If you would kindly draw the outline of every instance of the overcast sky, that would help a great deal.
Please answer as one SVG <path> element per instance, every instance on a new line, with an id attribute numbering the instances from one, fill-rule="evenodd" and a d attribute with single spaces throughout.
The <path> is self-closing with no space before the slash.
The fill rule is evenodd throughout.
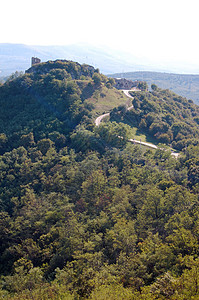
<path id="1" fill-rule="evenodd" d="M 176 61 L 199 64 L 199 40 L 198 36 L 199 24 L 199 0 L 193 0 L 186 1 L 180 0 L 168 0 L 164 1 L 158 0 L 124 0 L 120 1 L 114 0 L 58 0 L 54 1 L 48 0 L 7 0 L 1 2 L 0 19 L 1 30 L 0 39 L 0 43 L 22 43 L 32 45 L 65 45 L 73 43 L 85 42 L 90 44 L 101 45 L 129 52 L 136 56 L 145 57 L 153 60 Z"/>

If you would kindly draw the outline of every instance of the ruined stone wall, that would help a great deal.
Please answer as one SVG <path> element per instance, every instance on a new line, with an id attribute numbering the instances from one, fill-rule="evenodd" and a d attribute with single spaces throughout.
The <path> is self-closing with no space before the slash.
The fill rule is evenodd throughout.
<path id="1" fill-rule="evenodd" d="M 128 80 L 124 78 L 116 78 L 115 80 L 115 84 L 114 86 L 118 89 L 125 89 L 129 90 L 133 88 L 133 87 L 137 87 L 139 83 L 139 81 L 134 81 Z"/>
<path id="2" fill-rule="evenodd" d="M 32 57 L 31 62 L 31 66 L 41 63 L 41 60 L 40 59 L 36 57 Z"/>

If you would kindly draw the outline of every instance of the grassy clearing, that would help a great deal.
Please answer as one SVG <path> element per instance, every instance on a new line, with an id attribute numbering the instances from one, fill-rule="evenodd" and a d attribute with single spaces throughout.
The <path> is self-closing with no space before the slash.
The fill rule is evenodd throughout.
<path id="1" fill-rule="evenodd" d="M 145 134 L 140 132 L 138 128 L 134 127 L 132 129 L 131 127 L 130 138 L 132 139 L 141 140 L 143 142 L 147 142 L 147 138 Z"/>
<path id="2" fill-rule="evenodd" d="M 107 87 L 103 86 L 101 88 L 97 90 L 93 93 L 92 97 L 86 100 L 88 103 L 92 103 L 94 106 L 93 112 L 97 115 L 111 111 L 114 108 L 119 106 L 119 105 L 127 103 L 129 100 L 127 96 L 125 96 L 123 92 L 114 88 L 108 89 Z"/>
<path id="3" fill-rule="evenodd" d="M 140 141 L 141 140 L 143 142 L 147 142 L 153 144 L 157 144 L 157 141 L 151 137 L 140 131 L 139 128 L 129 126 L 131 127 L 129 134 L 129 139 L 135 139 Z M 104 123 L 102 122 L 108 122 L 110 121 L 110 117 L 106 117 L 100 122 Z"/>
<path id="4" fill-rule="evenodd" d="M 140 129 L 135 127 L 131 127 L 132 133 L 132 137 L 130 138 L 133 138 L 137 140 L 142 140 L 140 141 L 145 142 L 153 144 L 158 145 L 158 144 L 157 140 L 156 140 L 152 137 L 145 133 L 141 131 L 140 130 Z"/>
<path id="5" fill-rule="evenodd" d="M 126 104 L 131 105 L 131 99 L 125 95 L 122 91 L 115 89 L 116 88 L 109 89 L 105 86 L 101 86 L 101 88 L 97 90 L 93 93 L 92 97 L 91 97 L 85 101 L 94 105 L 94 109 L 93 110 L 94 116 L 97 116 L 104 113 L 110 112 L 113 108 L 117 107 L 122 104 Z M 132 125 L 127 123 L 131 128 L 131 130 L 129 134 L 129 138 L 139 140 L 157 145 L 157 141 L 143 132 L 138 128 L 133 126 L 132 128 Z M 111 118 L 107 117 L 101 122 L 107 122 Z"/>

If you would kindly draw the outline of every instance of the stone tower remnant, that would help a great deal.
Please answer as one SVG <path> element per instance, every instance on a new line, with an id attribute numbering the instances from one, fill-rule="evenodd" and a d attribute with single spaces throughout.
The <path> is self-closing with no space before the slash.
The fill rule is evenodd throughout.
<path id="1" fill-rule="evenodd" d="M 41 63 L 41 59 L 40 59 L 36 57 L 32 57 L 31 62 L 31 66 Z"/>

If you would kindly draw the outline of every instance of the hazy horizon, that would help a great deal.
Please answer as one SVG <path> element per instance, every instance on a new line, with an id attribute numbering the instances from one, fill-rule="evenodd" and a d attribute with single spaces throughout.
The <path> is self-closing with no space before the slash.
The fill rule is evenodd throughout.
<path id="1" fill-rule="evenodd" d="M 141 60 L 150 62 L 164 68 L 168 65 L 168 68 L 178 69 L 183 73 L 183 69 L 199 71 L 199 45 L 197 39 L 197 33 L 199 22 L 197 14 L 199 4 L 194 0 L 190 0 L 188 6 L 185 2 L 169 0 L 165 3 L 157 0 L 147 0 L 133 1 L 125 0 L 121 3 L 117 3 L 112 0 L 107 1 L 103 0 L 97 3 L 90 0 L 81 1 L 77 0 L 70 2 L 62 0 L 57 0 L 55 5 L 55 2 L 45 0 L 41 1 L 37 0 L 31 1 L 19 0 L 17 1 L 11 0 L 2 2 L 1 9 L 2 15 L 0 21 L 1 29 L 0 43 L 13 43 L 29 45 L 46 45 L 55 46 L 85 43 L 106 49 L 110 48 L 118 51 L 125 52 Z"/>

